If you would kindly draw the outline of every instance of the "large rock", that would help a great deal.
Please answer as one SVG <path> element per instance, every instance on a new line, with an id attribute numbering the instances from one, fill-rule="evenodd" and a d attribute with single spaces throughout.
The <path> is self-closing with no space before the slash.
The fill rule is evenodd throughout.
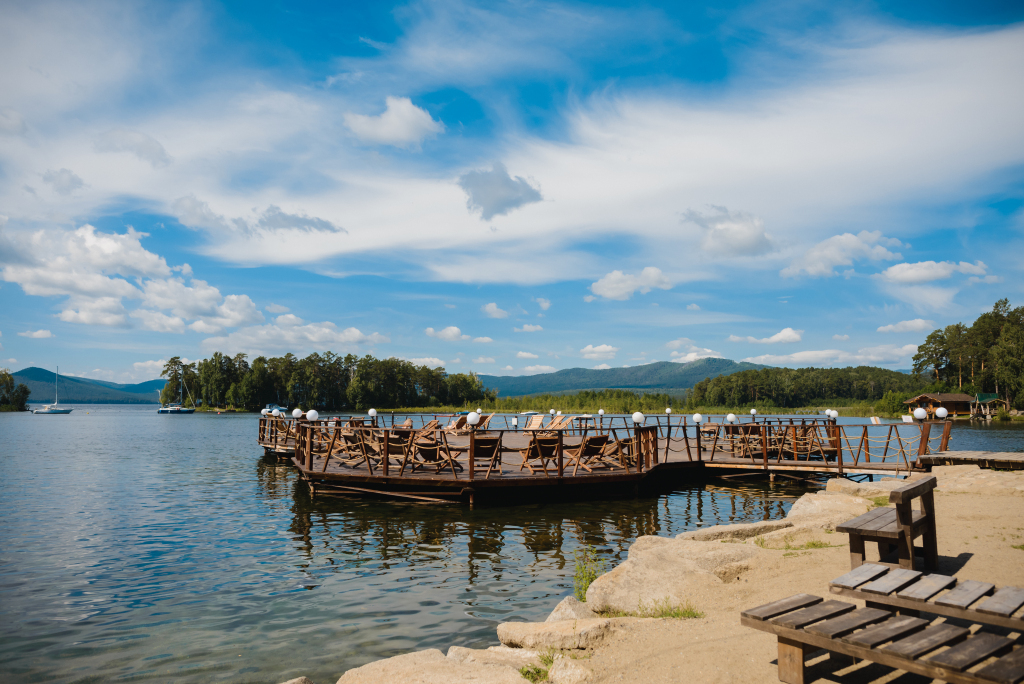
<path id="1" fill-rule="evenodd" d="M 834 531 L 835 526 L 860 515 L 871 509 L 874 504 L 863 498 L 847 494 L 824 491 L 819 492 L 806 494 L 794 503 L 786 519 L 796 526 L 800 525 L 817 527 Z"/>
<path id="2" fill-rule="evenodd" d="M 599 617 L 596 613 L 589 608 L 585 603 L 581 602 L 573 596 L 568 596 L 563 599 L 555 608 L 545 621 L 548 622 L 554 622 L 573 619 L 591 619 Z"/>
<path id="3" fill-rule="evenodd" d="M 377 661 L 345 672 L 336 684 L 393 684 L 398 681 L 407 684 L 522 684 L 524 680 L 517 670 L 510 666 L 485 664 L 474 662 L 462 662 L 446 658 L 439 650 L 429 649 Z"/>
<path id="4" fill-rule="evenodd" d="M 697 541 L 650 536 L 642 536 L 630 547 L 627 560 L 595 580 L 587 591 L 587 605 L 598 611 L 608 610 L 635 612 L 666 602 L 677 607 L 689 603 L 699 607 L 708 590 L 740 576 L 763 551 L 752 545 Z"/>
<path id="5" fill-rule="evenodd" d="M 304 676 L 300 676 L 300 677 L 289 680 L 282 684 L 314 684 L 312 680 Z"/>
<path id="6" fill-rule="evenodd" d="M 892 490 L 925 476 L 918 473 L 912 475 L 907 479 L 886 478 L 872 482 L 858 482 L 839 477 L 829 479 L 826 486 L 826 491 L 830 493 L 838 493 L 870 499 L 881 497 L 888 497 Z"/>
<path id="7" fill-rule="evenodd" d="M 484 665 L 494 665 L 510 667 L 517 670 L 529 665 L 541 666 L 539 651 L 521 648 L 514 648 L 503 646 L 493 646 L 486 649 L 474 649 L 457 646 L 451 646 L 447 654 L 447 659 L 460 663 L 476 663 Z"/>
<path id="8" fill-rule="evenodd" d="M 536 623 L 518 622 L 500 623 L 497 629 L 497 635 L 502 644 L 515 648 L 521 648 L 541 650 L 554 649 L 585 649 L 597 646 L 622 623 L 622 619 L 597 619 L 591 619 Z"/>
<path id="9" fill-rule="evenodd" d="M 706 528 L 688 531 L 677 535 L 675 539 L 683 539 L 695 541 L 706 541 L 743 540 L 793 526 L 793 522 L 788 520 L 770 520 L 751 523 L 719 525 Z"/>

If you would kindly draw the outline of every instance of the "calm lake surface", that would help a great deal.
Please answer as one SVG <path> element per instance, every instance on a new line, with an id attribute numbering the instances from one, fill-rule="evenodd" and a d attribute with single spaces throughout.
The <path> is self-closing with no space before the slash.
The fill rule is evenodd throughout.
<path id="1" fill-rule="evenodd" d="M 495 625 L 506 620 L 543 620 L 559 600 L 572 592 L 573 551 L 585 544 L 597 546 L 611 566 L 625 558 L 629 544 L 640 534 L 674 535 L 699 526 L 783 517 L 802 489 L 787 485 L 737 484 L 714 480 L 655 497 L 632 500 L 477 509 L 322 497 L 313 502 L 291 467 L 264 458 L 256 443 L 256 417 L 249 415 L 158 416 L 153 406 L 77 406 L 71 416 L 0 415 L 0 532 L 0 677 L 4 680 L 82 682 L 129 680 L 280 682 L 304 673 L 319 684 L 335 681 L 347 668 L 416 649 L 495 645 Z M 1014 428 L 977 430 L 956 426 L 952 447 L 1021 450 L 1024 430 Z"/>

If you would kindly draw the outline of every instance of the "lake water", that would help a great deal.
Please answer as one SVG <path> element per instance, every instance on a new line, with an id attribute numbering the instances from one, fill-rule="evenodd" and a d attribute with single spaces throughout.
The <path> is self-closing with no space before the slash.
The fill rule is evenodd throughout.
<path id="1" fill-rule="evenodd" d="M 158 416 L 152 406 L 77 406 L 71 416 L 0 415 L 0 677 L 4 680 L 82 682 L 140 680 L 280 682 L 304 673 L 320 684 L 334 681 L 348 668 L 415 649 L 494 645 L 496 623 L 509 620 L 541 620 L 572 588 L 573 552 L 586 543 L 596 546 L 611 566 L 623 559 L 630 543 L 642 534 L 673 535 L 699 526 L 783 517 L 801 489 L 788 485 L 704 483 L 655 497 L 607 502 L 532 505 L 481 509 L 321 497 L 313 501 L 291 467 L 264 458 L 256 443 L 256 418 L 250 414 Z M 971 432 L 972 439 L 1021 447 L 1022 430 Z M 953 432 L 960 449 L 961 428 Z"/>

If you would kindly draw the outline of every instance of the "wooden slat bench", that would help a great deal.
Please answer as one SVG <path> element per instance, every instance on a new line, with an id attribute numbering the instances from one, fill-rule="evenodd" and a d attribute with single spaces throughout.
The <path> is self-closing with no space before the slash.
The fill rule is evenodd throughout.
<path id="1" fill-rule="evenodd" d="M 820 649 L 957 684 L 977 684 L 981 683 L 1016 684 L 1024 678 L 1024 647 L 1015 647 L 1015 639 L 942 622 L 931 623 L 925 619 L 873 607 L 858 608 L 855 604 L 834 600 L 826 601 L 814 595 L 800 594 L 740 613 L 742 625 L 777 635 L 778 641 L 778 677 L 788 684 L 804 684 L 805 658 L 808 653 Z"/>
<path id="2" fill-rule="evenodd" d="M 872 541 L 878 544 L 879 557 L 884 559 L 896 546 L 899 560 L 898 567 L 914 570 L 914 550 L 922 551 L 925 569 L 934 569 L 937 564 L 937 541 L 934 502 L 934 490 L 938 481 L 933 475 L 906 484 L 891 491 L 888 502 L 895 504 L 896 508 L 881 507 L 875 509 L 837 526 L 836 531 L 849 534 L 851 569 L 863 565 L 865 558 L 865 542 Z M 912 510 L 912 501 L 918 497 L 921 501 L 921 511 Z M 915 549 L 913 542 L 917 536 L 922 537 L 923 546 Z"/>

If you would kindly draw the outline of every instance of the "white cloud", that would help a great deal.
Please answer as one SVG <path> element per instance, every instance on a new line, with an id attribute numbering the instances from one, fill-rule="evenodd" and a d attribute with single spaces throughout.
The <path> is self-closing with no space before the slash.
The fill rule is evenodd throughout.
<path id="1" fill-rule="evenodd" d="M 175 316 L 170 316 L 161 312 L 142 309 L 136 309 L 130 313 L 130 316 L 141 321 L 143 329 L 160 332 L 169 333 L 183 333 L 186 328 L 185 322 L 181 317 Z"/>
<path id="2" fill-rule="evenodd" d="M 99 297 L 91 299 L 73 298 L 69 300 L 67 308 L 63 309 L 59 315 L 60 320 L 67 322 L 114 327 L 127 327 L 127 311 L 119 297 Z"/>
<path id="3" fill-rule="evenodd" d="M 49 170 L 44 173 L 42 177 L 43 181 L 53 187 L 54 191 L 61 195 L 69 195 L 76 190 L 84 187 L 84 180 L 68 169 L 62 168 L 56 171 Z"/>
<path id="4" fill-rule="evenodd" d="M 95 149 L 99 152 L 128 152 L 145 161 L 155 168 L 168 165 L 171 161 L 162 144 L 155 139 L 143 133 L 122 128 L 107 131 L 95 140 Z"/>
<path id="5" fill-rule="evenodd" d="M 608 363 L 603 363 L 593 367 L 593 369 L 598 369 L 596 370 L 605 369 L 610 369 L 611 367 Z"/>
<path id="6" fill-rule="evenodd" d="M 917 319 L 903 321 L 893 324 L 878 327 L 876 332 L 889 333 L 916 332 L 929 331 L 934 329 L 935 325 L 934 321 L 919 318 Z"/>
<path id="7" fill-rule="evenodd" d="M 156 379 L 160 377 L 160 373 L 162 372 L 167 361 L 163 359 L 140 362 L 136 362 L 132 364 L 132 379 Z M 186 363 L 190 363 L 188 360 Z"/>
<path id="8" fill-rule="evenodd" d="M 439 331 L 435 331 L 435 329 L 431 327 L 426 328 L 425 332 L 428 336 L 447 341 L 453 341 L 466 340 L 470 339 L 470 335 L 463 334 L 459 328 L 454 326 L 449 326 Z"/>
<path id="9" fill-rule="evenodd" d="M 555 367 L 546 365 L 531 365 L 533 366 L 528 366 L 523 369 L 525 373 L 529 374 L 548 373 L 554 372 L 556 371 Z"/>
<path id="10" fill-rule="evenodd" d="M 510 365 L 506 365 L 506 366 L 502 368 L 502 370 L 509 371 L 511 371 L 515 369 Z"/>
<path id="11" fill-rule="evenodd" d="M 524 351 L 519 351 L 516 355 L 517 358 L 522 359 L 534 359 L 539 358 L 539 355 Z"/>
<path id="12" fill-rule="evenodd" d="M 721 353 L 707 348 L 701 348 L 688 338 L 683 337 L 666 343 L 666 347 L 675 350 L 670 353 L 670 361 L 681 363 L 688 363 L 701 358 L 725 358 Z"/>
<path id="13" fill-rule="evenodd" d="M 525 324 L 521 327 L 513 327 L 514 332 L 535 332 L 542 331 L 543 327 L 539 325 L 529 324 Z"/>
<path id="14" fill-rule="evenodd" d="M 795 330 L 790 327 L 788 327 L 769 337 L 759 339 L 752 336 L 741 337 L 734 335 L 730 335 L 727 339 L 731 342 L 743 342 L 759 344 L 792 343 L 799 342 L 802 338 L 803 330 Z"/>
<path id="15" fill-rule="evenodd" d="M 491 364 L 495 363 L 495 359 L 490 357 L 484 357 L 482 356 L 477 358 L 473 359 L 473 363 L 478 364 Z"/>
<path id="16" fill-rule="evenodd" d="M 489 343 L 494 342 L 492 338 L 485 336 L 473 338 L 473 343 Z"/>
<path id="17" fill-rule="evenodd" d="M 742 359 L 747 362 L 770 365 L 836 366 L 841 365 L 867 365 L 881 363 L 894 363 L 908 361 L 917 351 L 917 345 L 910 344 L 902 346 L 888 345 L 861 348 L 855 353 L 838 350 L 809 350 L 786 355 L 763 355 Z"/>
<path id="18" fill-rule="evenodd" d="M 959 292 L 959 287 L 943 287 L 931 285 L 913 285 L 889 283 L 885 288 L 889 295 L 908 304 L 918 312 L 941 311 L 948 310 L 953 303 L 953 299 Z"/>
<path id="19" fill-rule="evenodd" d="M 882 279 L 892 283 L 911 284 L 918 284 L 948 278 L 958 272 L 964 274 L 976 276 L 984 276 L 988 267 L 983 262 L 978 261 L 973 264 L 966 262 L 955 263 L 948 261 L 939 262 L 931 261 L 913 263 L 903 263 L 894 265 L 877 275 Z"/>
<path id="20" fill-rule="evenodd" d="M 538 297 L 533 299 L 539 306 L 543 311 L 547 311 L 551 305 L 551 301 L 542 297 Z"/>
<path id="21" fill-rule="evenodd" d="M 418 149 L 422 142 L 443 132 L 446 128 L 442 122 L 433 120 L 428 112 L 414 105 L 408 97 L 390 97 L 385 98 L 386 110 L 379 115 L 373 116 L 351 113 L 344 114 L 343 118 L 346 126 L 359 138 L 368 142 L 406 148 Z"/>
<path id="22" fill-rule="evenodd" d="M 460 357 L 451 360 L 450 363 L 455 364 L 461 364 L 462 362 L 461 358 Z"/>
<path id="23" fill-rule="evenodd" d="M 468 194 L 467 207 L 471 212 L 480 211 L 481 218 L 488 221 L 496 215 L 507 215 L 510 211 L 530 203 L 539 202 L 543 199 L 539 191 L 532 186 L 527 180 L 519 176 L 511 177 L 503 163 L 495 162 L 491 171 L 483 171 L 475 170 L 464 173 L 459 179 L 459 186 Z"/>
<path id="24" fill-rule="evenodd" d="M 731 212 L 726 207 L 711 206 L 715 213 L 706 216 L 700 212 L 689 211 L 684 214 L 684 220 L 696 224 L 705 231 L 701 242 L 702 249 L 722 257 L 759 255 L 770 251 L 774 248 L 764 229 L 763 220 L 748 213 L 739 211 Z"/>
<path id="25" fill-rule="evenodd" d="M 271 303 L 263 308 L 268 312 L 274 314 L 282 314 L 290 312 L 290 308 L 285 306 L 276 304 L 275 303 Z"/>
<path id="26" fill-rule="evenodd" d="M 988 284 L 992 284 L 1002 282 L 1003 280 L 1002 276 L 992 275 L 986 275 L 988 276 L 981 277 L 973 276 L 968 279 L 968 283 L 972 285 L 981 283 Z"/>
<path id="27" fill-rule="evenodd" d="M 580 353 L 585 359 L 600 360 L 613 359 L 620 348 L 605 344 L 596 346 L 589 344 L 580 350 Z"/>
<path id="28" fill-rule="evenodd" d="M 496 303 L 492 302 L 480 308 L 490 318 L 502 319 L 508 317 L 508 312 L 499 308 Z"/>
<path id="29" fill-rule="evenodd" d="M 781 277 L 794 277 L 804 273 L 813 277 L 827 277 L 835 275 L 834 268 L 838 266 L 851 266 L 855 260 L 868 260 L 873 261 L 902 259 L 900 253 L 889 251 L 888 247 L 900 248 L 904 246 L 899 240 L 885 237 L 878 231 L 862 231 L 856 235 L 849 233 L 833 236 L 808 249 L 803 255 L 798 257 L 787 267 L 780 271 Z"/>
<path id="30" fill-rule="evenodd" d="M 687 305 L 686 309 L 689 310 L 693 311 L 697 311 L 701 310 L 701 307 L 695 303 L 690 303 L 692 304 Z"/>
<path id="31" fill-rule="evenodd" d="M 671 282 L 662 274 L 661 270 L 655 267 L 645 267 L 639 275 L 626 274 L 619 270 L 613 271 L 591 285 L 590 290 L 596 295 L 607 299 L 618 300 L 628 300 L 638 289 L 643 295 L 654 288 L 671 289 Z"/>
<path id="32" fill-rule="evenodd" d="M 51 331 L 43 329 L 42 330 L 19 332 L 18 334 L 19 336 L 31 338 L 36 339 L 42 339 L 49 338 L 53 337 Z"/>
<path id="33" fill-rule="evenodd" d="M 241 352 L 256 355 L 290 352 L 296 353 L 307 350 L 328 350 L 339 352 L 354 350 L 361 345 L 371 345 L 390 341 L 389 337 L 377 333 L 365 334 L 355 327 L 339 329 L 333 322 L 305 323 L 296 317 L 286 314 L 271 324 L 240 328 L 225 336 L 206 338 L 201 344 L 207 352 L 217 351 L 232 354 Z"/>
<path id="34" fill-rule="evenodd" d="M 407 359 L 407 361 L 419 366 L 426 366 L 432 368 L 436 368 L 445 366 L 445 362 L 437 357 L 417 357 Z"/>
<path id="35" fill-rule="evenodd" d="M 850 336 L 847 334 L 834 334 L 832 337 L 833 340 L 842 341 L 846 341 L 850 339 Z"/>

